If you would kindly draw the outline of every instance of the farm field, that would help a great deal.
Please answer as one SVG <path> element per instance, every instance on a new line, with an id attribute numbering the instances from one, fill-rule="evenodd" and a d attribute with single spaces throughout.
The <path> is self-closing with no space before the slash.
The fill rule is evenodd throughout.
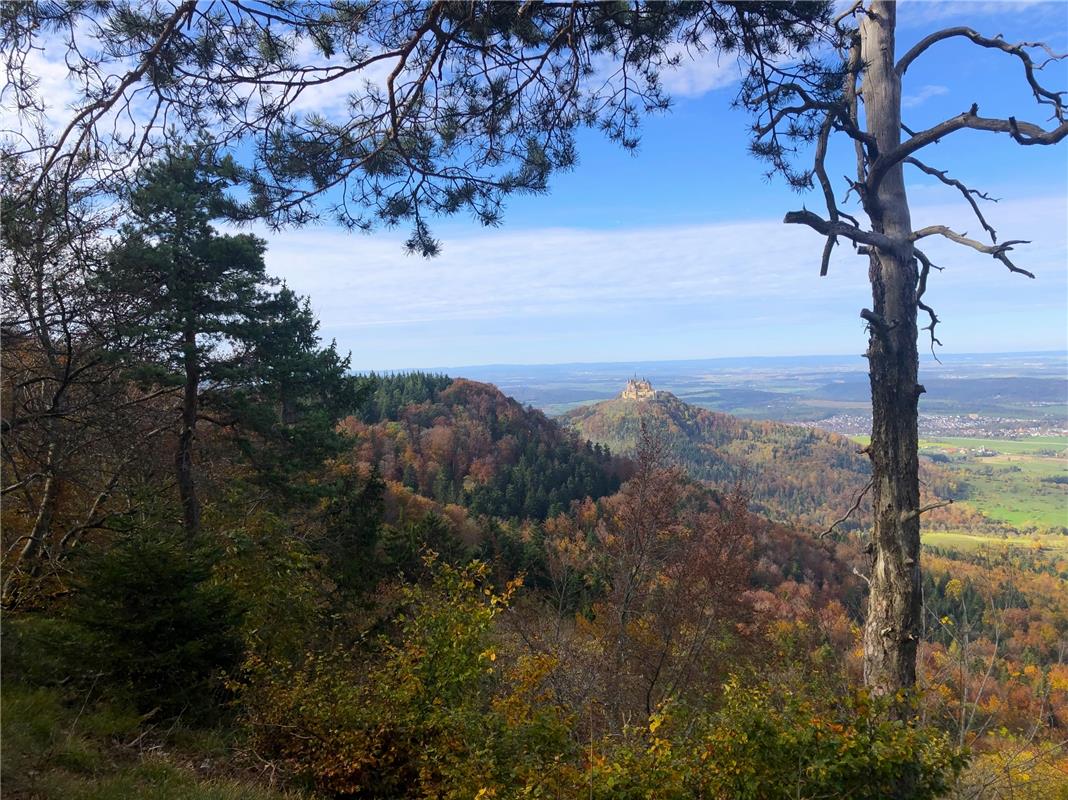
<path id="1" fill-rule="evenodd" d="M 1004 538 L 966 531 L 932 531 L 923 533 L 924 542 L 932 546 L 967 551 L 981 548 L 1028 547 L 1068 550 L 1068 536 L 1062 536 L 1058 530 L 1068 528 L 1068 483 L 1055 483 L 1053 478 L 1068 482 L 1068 436 L 1037 436 L 1024 439 L 949 437 L 920 440 L 920 454 L 935 458 L 941 467 L 957 474 L 966 485 L 966 497 L 957 501 L 961 505 L 974 509 L 992 520 L 1009 525 L 1021 531 L 1021 536 Z M 869 436 L 850 437 L 861 444 L 868 444 Z"/>
<path id="2" fill-rule="evenodd" d="M 921 533 L 923 545 L 949 550 L 955 550 L 963 552 L 994 551 L 1006 549 L 1023 549 L 1068 555 L 1068 536 L 1052 534 L 1025 536 L 1011 536 L 1001 537 L 962 531 L 925 531 Z"/>
<path id="3" fill-rule="evenodd" d="M 1052 458 L 1058 458 L 1068 469 L 1068 436 L 1037 436 L 1024 439 L 1005 439 L 940 437 L 936 439 L 920 439 L 920 451 L 936 449 L 941 450 L 964 449 L 986 449 L 1009 455 L 1035 455 Z"/>
<path id="4" fill-rule="evenodd" d="M 1023 530 L 1031 528 L 1060 528 L 1068 526 L 1068 474 L 1068 437 L 1035 437 L 1021 440 L 962 438 L 947 438 L 920 441 L 920 452 L 925 455 L 948 458 L 942 465 L 960 474 L 967 485 L 966 499 L 959 501 L 990 518 Z"/>

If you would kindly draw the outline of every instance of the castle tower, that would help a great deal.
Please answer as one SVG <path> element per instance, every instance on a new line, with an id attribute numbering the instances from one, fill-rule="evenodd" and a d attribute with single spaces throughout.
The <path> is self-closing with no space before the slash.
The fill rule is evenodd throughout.
<path id="1" fill-rule="evenodd" d="M 629 380 L 625 388 L 620 396 L 621 399 L 638 401 L 652 399 L 655 397 L 655 391 L 649 381 L 644 379 L 637 379 L 636 377 Z"/>

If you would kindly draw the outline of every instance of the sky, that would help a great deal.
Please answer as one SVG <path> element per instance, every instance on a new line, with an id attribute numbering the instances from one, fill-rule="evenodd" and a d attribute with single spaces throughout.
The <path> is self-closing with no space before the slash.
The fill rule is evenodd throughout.
<path id="1" fill-rule="evenodd" d="M 354 369 L 403 369 L 487 364 L 654 360 L 758 355 L 859 354 L 867 342 L 859 311 L 870 303 L 866 260 L 839 246 L 827 277 L 818 277 L 823 238 L 809 229 L 781 223 L 787 210 L 823 207 L 816 195 L 798 196 L 779 180 L 763 178 L 764 165 L 748 155 L 747 114 L 730 108 L 739 76 L 732 62 L 711 55 L 664 76 L 675 105 L 669 113 L 646 120 L 639 151 L 631 155 L 592 130 L 580 134 L 580 162 L 572 172 L 555 176 L 548 196 L 511 198 L 501 228 L 487 229 L 464 217 L 435 221 L 434 233 L 443 243 L 442 255 L 430 260 L 404 253 L 405 229 L 356 234 L 324 226 L 260 234 L 268 240 L 267 268 L 313 302 L 324 336 L 350 352 Z M 942 319 L 938 332 L 946 353 L 1068 350 L 1068 141 L 1054 147 L 1021 147 L 1002 135 L 963 130 L 924 151 L 923 160 L 1000 199 L 983 209 L 1002 238 L 1033 240 L 1015 252 L 1016 263 L 1036 273 L 1036 281 L 1012 274 L 992 258 L 935 240 L 923 249 L 945 270 L 932 277 L 926 297 Z M 907 71 L 904 89 L 905 122 L 915 129 L 928 126 L 978 103 L 983 116 L 1009 116 L 1047 124 L 1031 96 L 1018 60 L 953 39 L 934 46 Z M 1068 52 L 1068 2 L 932 2 L 912 0 L 899 8 L 898 54 L 934 29 L 965 23 L 988 35 L 1047 42 L 1059 52 Z M 974 234 L 982 233 L 958 193 L 913 170 L 907 173 L 914 227 L 938 222 Z M 1055 89 L 1068 89 L 1068 60 L 1047 66 L 1042 80 Z M 831 178 L 850 172 L 848 151 L 832 150 Z M 326 105 L 342 98 L 318 95 L 306 101 Z"/>

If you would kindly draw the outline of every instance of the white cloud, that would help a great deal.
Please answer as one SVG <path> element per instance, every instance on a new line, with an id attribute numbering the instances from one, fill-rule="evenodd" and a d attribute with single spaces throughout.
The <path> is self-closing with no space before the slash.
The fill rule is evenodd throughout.
<path id="1" fill-rule="evenodd" d="M 673 68 L 665 68 L 661 76 L 664 87 L 672 96 L 692 98 L 699 97 L 711 91 L 728 86 L 738 81 L 740 77 L 737 59 L 731 55 L 720 53 L 714 49 L 688 52 L 680 46 L 674 45 L 666 52 L 669 57 L 679 57 L 679 64 Z"/>
<path id="2" fill-rule="evenodd" d="M 931 98 L 948 94 L 950 89 L 943 85 L 933 85 L 929 84 L 921 87 L 915 92 L 911 94 L 903 96 L 901 100 L 902 107 L 907 108 L 913 108 L 921 105 Z"/>
<path id="3" fill-rule="evenodd" d="M 72 77 L 59 49 L 63 44 L 56 40 L 57 49 L 39 50 L 32 50 L 26 55 L 25 70 L 37 80 L 37 93 L 44 105 L 46 121 L 53 126 L 66 122 L 72 108 L 78 101 L 81 95 L 77 84 Z M 0 123 L 5 129 L 18 130 L 20 125 L 14 104 L 15 98 L 13 93 L 5 93 L 0 110 Z M 6 85 L 9 80 L 5 67 L 3 80 Z"/>
<path id="4" fill-rule="evenodd" d="M 380 89 L 385 89 L 388 77 L 398 64 L 398 58 L 387 58 L 373 63 L 362 69 L 326 83 L 309 86 L 303 89 L 291 107 L 293 111 L 303 113 L 316 113 L 328 117 L 346 113 L 349 99 L 352 94 L 362 95 L 366 93 L 369 84 Z M 310 38 L 299 39 L 293 59 L 303 67 L 350 67 L 353 63 L 342 52 L 331 58 L 324 57 Z"/>
<path id="5" fill-rule="evenodd" d="M 1059 0 L 901 0 L 898 4 L 898 25 L 903 28 L 922 27 L 949 20 L 970 20 L 1009 15 L 1029 14 L 1036 18 L 1064 18 L 1064 4 Z"/>
<path id="6" fill-rule="evenodd" d="M 308 229 L 269 236 L 268 267 L 299 292 L 310 295 L 326 334 L 346 342 L 377 328 L 383 337 L 399 326 L 527 320 L 551 327 L 555 319 L 627 314 L 636 309 L 654 309 L 668 316 L 701 307 L 726 319 L 737 315 L 738 304 L 758 305 L 772 315 L 801 304 L 839 303 L 848 298 L 859 306 L 867 299 L 866 263 L 844 245 L 837 249 L 828 278 L 817 277 L 821 239 L 807 228 L 765 220 L 617 231 L 572 229 L 502 230 L 446 240 L 443 255 L 430 261 L 403 254 L 398 237 L 364 236 L 325 229 Z M 1033 239 L 1036 244 L 1018 249 L 1018 263 L 1039 273 L 1043 293 L 1065 289 L 1065 198 L 1042 198 L 1028 201 L 1004 202 L 988 212 L 1004 237 Z M 987 290 L 1034 291 L 1035 283 L 1019 281 L 989 258 L 941 240 L 926 240 L 925 251 L 946 270 L 931 280 L 939 292 L 964 293 Z M 966 206 L 953 202 L 916 208 L 913 218 L 916 228 L 937 221 L 974 234 L 979 231 Z"/>

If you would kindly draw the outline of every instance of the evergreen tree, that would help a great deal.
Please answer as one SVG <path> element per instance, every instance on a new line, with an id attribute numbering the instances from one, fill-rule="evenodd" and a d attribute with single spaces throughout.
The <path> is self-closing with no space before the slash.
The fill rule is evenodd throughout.
<path id="1" fill-rule="evenodd" d="M 266 297 L 258 305 L 254 330 L 250 331 L 251 346 L 248 353 L 254 363 L 248 365 L 262 386 L 269 387 L 282 425 L 293 425 L 317 410 L 326 411 L 333 419 L 352 410 L 358 400 L 355 383 L 347 374 L 350 362 L 349 356 L 340 356 L 334 340 L 325 348 L 320 347 L 319 324 L 310 306 L 310 301 L 283 285 L 279 291 Z"/>
<path id="2" fill-rule="evenodd" d="M 168 716 L 187 712 L 210 717 L 217 710 L 216 701 L 222 689 L 222 673 L 238 664 L 242 651 L 240 628 L 244 612 L 231 589 L 212 580 L 212 569 L 219 555 L 202 549 L 190 549 L 170 536 L 146 528 L 123 536 L 114 546 L 86 554 L 81 561 L 71 611 L 72 620 L 90 633 L 96 646 L 78 655 L 119 691 L 129 696 L 143 712 L 158 706 Z"/>
<path id="3" fill-rule="evenodd" d="M 372 588 L 381 576 L 382 564 L 376 553 L 382 531 L 386 485 L 376 470 L 365 476 L 357 470 L 343 472 L 330 488 L 320 516 L 325 530 L 317 548 L 328 558 L 332 578 L 344 589 L 359 592 Z"/>
<path id="4" fill-rule="evenodd" d="M 239 435 L 238 441 L 256 469 L 256 479 L 290 495 L 295 485 L 307 483 L 293 480 L 294 473 L 319 466 L 325 458 L 338 454 L 345 442 L 335 429 L 338 420 L 358 407 L 367 391 L 348 373 L 350 358 L 339 353 L 334 342 L 323 348 L 318 333 L 319 324 L 307 300 L 283 285 L 278 292 L 262 294 L 248 326 L 240 333 L 240 350 L 228 364 L 219 366 L 220 376 L 228 378 L 223 391 L 213 393 L 213 401 L 228 408 Z"/>
<path id="5" fill-rule="evenodd" d="M 174 458 L 184 529 L 189 539 L 195 538 L 200 526 L 200 504 L 196 490 L 194 451 L 202 390 L 233 369 L 228 352 L 250 327 L 268 281 L 264 263 L 265 242 L 251 234 L 220 235 L 211 224 L 236 208 L 225 192 L 237 176 L 231 160 L 214 163 L 203 148 L 187 147 L 170 151 L 163 159 L 148 164 L 136 178 L 127 199 L 129 221 L 120 229 L 120 239 L 100 277 L 105 285 L 124 294 L 133 309 L 144 351 L 133 355 L 145 377 L 165 385 L 180 386 L 182 395 L 178 440 Z"/>

